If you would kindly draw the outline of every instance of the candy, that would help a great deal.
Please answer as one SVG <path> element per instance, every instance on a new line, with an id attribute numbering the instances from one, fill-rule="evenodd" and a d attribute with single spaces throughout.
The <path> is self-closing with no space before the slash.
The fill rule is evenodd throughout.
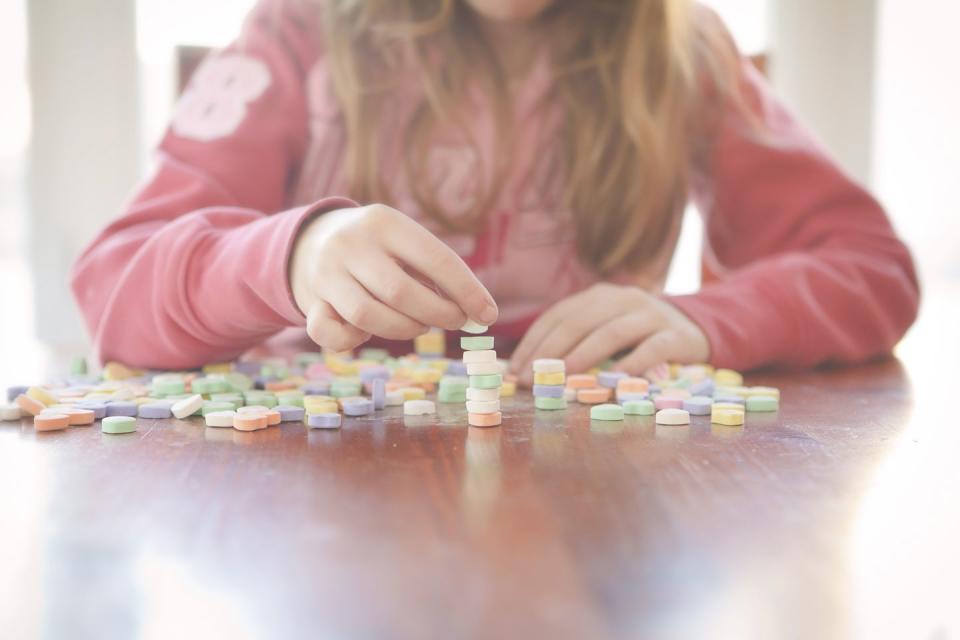
<path id="1" fill-rule="evenodd" d="M 236 413 L 232 410 L 207 413 L 204 417 L 206 426 L 216 428 L 233 427 L 234 418 Z"/>
<path id="2" fill-rule="evenodd" d="M 478 350 L 476 351 L 465 351 L 463 354 L 462 361 L 468 366 L 473 363 L 495 363 L 497 360 L 496 355 L 496 351 L 492 350 Z"/>
<path id="3" fill-rule="evenodd" d="M 505 380 L 502 384 L 500 388 L 502 398 L 503 397 L 510 397 L 516 394 L 516 381 L 509 381 Z"/>
<path id="4" fill-rule="evenodd" d="M 616 398 L 617 402 L 622 404 L 629 401 L 644 400 L 650 399 L 647 393 L 633 393 L 616 391 Z"/>
<path id="5" fill-rule="evenodd" d="M 498 400 L 501 396 L 501 388 L 480 389 L 476 388 L 467 388 L 465 394 L 466 400 L 485 401 Z"/>
<path id="6" fill-rule="evenodd" d="M 34 429 L 39 432 L 56 431 L 66 429 L 69 425 L 69 416 L 62 413 L 40 413 L 34 417 Z"/>
<path id="7" fill-rule="evenodd" d="M 669 387 L 663 389 L 660 395 L 667 397 L 678 398 L 683 399 L 688 398 L 691 396 L 690 392 L 686 389 L 675 387 Z"/>
<path id="8" fill-rule="evenodd" d="M 406 387 L 396 390 L 401 392 L 404 401 L 423 400 L 426 396 L 425 390 L 419 387 Z"/>
<path id="9" fill-rule="evenodd" d="M 101 432 L 108 434 L 124 434 L 136 431 L 136 418 L 129 416 L 118 415 L 114 416 L 108 416 L 102 419 L 101 424 Z"/>
<path id="10" fill-rule="evenodd" d="M 561 373 L 565 372 L 565 362 L 560 359 L 534 359 L 532 366 L 534 373 Z"/>
<path id="11" fill-rule="evenodd" d="M 563 398 L 541 397 L 534 397 L 534 404 L 536 409 L 545 410 L 562 410 L 567 408 L 567 401 Z"/>
<path id="12" fill-rule="evenodd" d="M 26 414 L 34 416 L 39 415 L 45 407 L 43 403 L 24 394 L 20 394 L 15 399 L 15 404 Z"/>
<path id="13" fill-rule="evenodd" d="M 532 390 L 533 397 L 548 397 L 559 398 L 563 397 L 565 388 L 563 386 L 555 385 L 546 385 L 534 384 Z"/>
<path id="14" fill-rule="evenodd" d="M 373 380 L 371 384 L 371 397 L 373 404 L 375 410 L 382 410 L 386 405 L 386 399 L 385 380 L 379 378 Z"/>
<path id="15" fill-rule="evenodd" d="M 500 425 L 502 422 L 502 415 L 499 411 L 494 413 L 468 413 L 468 425 L 476 427 L 491 427 Z"/>
<path id="16" fill-rule="evenodd" d="M 635 377 L 626 377 L 618 379 L 616 387 L 618 395 L 622 393 L 647 393 L 649 390 L 649 382 L 645 378 Z"/>
<path id="17" fill-rule="evenodd" d="M 18 420 L 23 416 L 23 412 L 19 406 L 12 404 L 8 405 L 0 405 L 0 421 L 14 421 Z"/>
<path id="18" fill-rule="evenodd" d="M 305 409 L 302 407 L 294 405 L 279 405 L 273 409 L 281 416 L 281 422 L 290 422 L 303 420 L 305 413 Z"/>
<path id="19" fill-rule="evenodd" d="M 543 385 L 564 385 L 566 380 L 566 374 L 563 372 L 534 372 L 534 384 Z"/>
<path id="20" fill-rule="evenodd" d="M 748 397 L 757 396 L 768 396 L 773 397 L 779 400 L 780 396 L 780 392 L 779 389 L 771 387 L 755 386 L 757 387 L 751 387 L 746 390 L 746 394 Z"/>
<path id="21" fill-rule="evenodd" d="M 195 394 L 174 403 L 171 409 L 173 416 L 178 419 L 183 419 L 188 417 L 201 410 L 204 401 L 202 395 Z M 108 416 L 110 413 L 110 408 L 108 405 Z"/>
<path id="22" fill-rule="evenodd" d="M 386 392 L 385 397 L 385 406 L 401 406 L 405 401 L 403 393 L 398 390 Z"/>
<path id="23" fill-rule="evenodd" d="M 659 395 L 654 398 L 654 406 L 659 410 L 670 408 L 678 409 L 682 409 L 683 405 L 683 399 L 678 397 L 672 397 L 663 395 Z"/>
<path id="24" fill-rule="evenodd" d="M 623 420 L 625 412 L 622 406 L 615 404 L 600 404 L 591 407 L 590 412 L 590 418 L 593 420 L 610 421 Z"/>
<path id="25" fill-rule="evenodd" d="M 488 330 L 488 326 L 480 324 L 468 319 L 460 329 L 460 331 L 472 334 L 483 334 Z"/>
<path id="26" fill-rule="evenodd" d="M 733 403 L 742 405 L 745 404 L 745 397 L 737 395 L 727 395 L 719 394 L 714 396 L 714 401 L 721 403 Z"/>
<path id="27" fill-rule="evenodd" d="M 282 421 L 282 417 L 280 413 L 274 409 L 270 409 L 264 413 L 266 420 L 267 426 L 274 426 L 279 425 Z"/>
<path id="28" fill-rule="evenodd" d="M 204 416 L 212 412 L 218 412 L 232 410 L 234 410 L 238 407 L 233 402 L 215 401 L 211 400 L 203 403 L 201 410 L 201 415 Z"/>
<path id="29" fill-rule="evenodd" d="M 713 402 L 712 398 L 701 396 L 694 396 L 689 398 L 683 399 L 682 404 L 682 408 L 692 415 L 710 415 Z"/>
<path id="30" fill-rule="evenodd" d="M 233 426 L 235 430 L 249 432 L 267 428 L 267 417 L 265 413 L 246 413 L 248 414 L 235 413 L 233 420 Z"/>
<path id="31" fill-rule="evenodd" d="M 129 417 L 133 418 L 137 416 L 139 407 L 135 402 L 123 401 L 113 401 L 106 404 L 106 417 Z"/>
<path id="32" fill-rule="evenodd" d="M 480 375 L 501 374 L 501 367 L 499 363 L 495 361 L 491 362 L 486 362 L 470 363 L 466 365 L 466 371 L 468 375 Z"/>
<path id="33" fill-rule="evenodd" d="M 106 403 L 86 400 L 75 405 L 80 408 L 85 408 L 94 411 L 95 419 L 101 419 L 106 416 L 107 407 Z"/>
<path id="34" fill-rule="evenodd" d="M 460 338 L 460 347 L 465 351 L 492 350 L 494 349 L 494 338 L 491 336 L 464 336 Z"/>
<path id="35" fill-rule="evenodd" d="M 404 402 L 403 407 L 404 415 L 415 416 L 432 414 L 436 412 L 435 403 L 431 401 L 422 399 L 418 400 L 408 400 Z"/>
<path id="36" fill-rule="evenodd" d="M 633 400 L 631 401 L 624 402 L 623 407 L 624 414 L 629 415 L 634 415 L 649 416 L 655 414 L 656 410 L 653 402 L 649 400 Z"/>
<path id="37" fill-rule="evenodd" d="M 731 410 L 738 411 L 742 413 L 745 411 L 745 407 L 743 404 L 735 403 L 728 403 L 718 402 L 715 400 L 712 406 L 713 410 L 721 409 L 722 410 Z"/>
<path id="38" fill-rule="evenodd" d="M 690 423 L 690 414 L 686 411 L 682 409 L 672 408 L 666 408 L 658 411 L 655 416 L 655 420 L 656 424 L 667 425 L 686 425 Z"/>
<path id="39" fill-rule="evenodd" d="M 26 394 L 30 387 L 28 386 L 12 386 L 7 388 L 7 402 L 13 403 L 17 396 Z"/>
<path id="40" fill-rule="evenodd" d="M 628 374 L 623 372 L 603 371 L 597 375 L 597 381 L 600 386 L 613 389 L 617 388 L 618 384 L 620 380 L 628 377 Z"/>
<path id="41" fill-rule="evenodd" d="M 480 389 L 486 389 L 499 388 L 502 384 L 502 376 L 499 374 L 491 374 L 489 375 L 475 375 L 469 376 L 469 383 L 470 387 Z M 475 354 L 479 352 L 471 352 Z"/>
<path id="42" fill-rule="evenodd" d="M 343 402 L 343 414 L 349 416 L 358 416 L 367 415 L 373 412 L 374 408 L 373 402 L 365 398 L 356 398 Z"/>
<path id="43" fill-rule="evenodd" d="M 743 384 L 743 378 L 741 374 L 731 369 L 720 368 L 715 370 L 714 375 L 714 381 L 717 386 L 739 386 Z"/>
<path id="44" fill-rule="evenodd" d="M 44 389 L 39 387 L 30 387 L 26 393 L 27 396 L 47 406 L 57 404 L 58 400 L 56 397 Z"/>
<path id="45" fill-rule="evenodd" d="M 746 398 L 746 411 L 753 412 L 770 412 L 779 410 L 779 401 L 776 397 L 765 395 L 754 395 Z"/>
<path id="46" fill-rule="evenodd" d="M 321 413 L 308 416 L 307 421 L 307 426 L 312 429 L 336 429 L 341 427 L 342 419 L 339 413 Z"/>
<path id="47" fill-rule="evenodd" d="M 726 409 L 716 409 L 715 407 L 711 414 L 711 423 L 728 426 L 740 426 L 744 424 L 744 412 L 742 411 Z"/>
<path id="48" fill-rule="evenodd" d="M 468 413 L 483 414 L 496 413 L 500 411 L 501 407 L 499 400 L 491 400 L 489 401 L 466 401 L 466 406 Z"/>
<path id="49" fill-rule="evenodd" d="M 599 404 L 608 402 L 612 394 L 612 389 L 605 387 L 599 387 L 595 388 L 582 388 L 577 390 L 577 401 L 583 404 Z"/>
<path id="50" fill-rule="evenodd" d="M 172 417 L 171 405 L 166 402 L 155 402 L 138 405 L 138 417 L 146 419 L 168 419 Z"/>

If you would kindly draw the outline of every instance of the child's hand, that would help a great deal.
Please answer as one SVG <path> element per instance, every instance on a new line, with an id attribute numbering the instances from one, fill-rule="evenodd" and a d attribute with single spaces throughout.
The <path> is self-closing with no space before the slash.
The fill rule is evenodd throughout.
<path id="1" fill-rule="evenodd" d="M 637 375 L 649 368 L 666 361 L 689 362 L 705 362 L 709 355 L 709 343 L 701 329 L 673 305 L 637 287 L 600 283 L 555 304 L 534 322 L 516 349 L 511 362 L 511 370 L 519 376 L 522 383 L 529 385 L 532 381 L 531 365 L 534 358 L 563 358 L 570 373 L 582 372 L 626 349 L 632 349 L 614 368 Z"/>
<path id="2" fill-rule="evenodd" d="M 492 297 L 456 253 L 424 228 L 402 213 L 382 204 L 328 212 L 306 225 L 297 239 L 290 264 L 290 281 L 295 301 L 307 317 L 307 334 L 321 346 L 338 351 L 351 349 L 375 335 L 390 339 L 410 339 L 425 332 L 430 326 L 458 330 L 468 318 L 485 325 L 493 324 L 499 314 Z"/>

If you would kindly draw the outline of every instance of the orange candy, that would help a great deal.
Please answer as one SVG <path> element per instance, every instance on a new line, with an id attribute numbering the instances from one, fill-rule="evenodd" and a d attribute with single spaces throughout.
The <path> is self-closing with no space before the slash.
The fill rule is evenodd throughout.
<path id="1" fill-rule="evenodd" d="M 282 418 L 280 412 L 274 410 L 270 410 L 265 412 L 266 422 L 267 426 L 272 426 L 281 424 Z"/>
<path id="2" fill-rule="evenodd" d="M 14 401 L 17 406 L 26 413 L 33 416 L 39 415 L 46 407 L 43 403 L 21 393 Z"/>
<path id="3" fill-rule="evenodd" d="M 620 379 L 617 384 L 617 393 L 646 393 L 649 389 L 649 381 L 644 378 L 638 377 L 630 377 Z"/>
<path id="4" fill-rule="evenodd" d="M 56 431 L 66 429 L 69 425 L 69 416 L 65 414 L 48 413 L 34 416 L 34 428 L 39 432 Z"/>
<path id="5" fill-rule="evenodd" d="M 234 428 L 240 431 L 254 431 L 267 428 L 267 416 L 265 412 L 263 413 L 253 413 L 241 414 L 239 413 L 235 415 L 233 424 Z"/>
<path id="6" fill-rule="evenodd" d="M 494 413 L 481 414 L 477 413 L 468 413 L 468 422 L 470 426 L 479 427 L 491 427 L 500 425 L 502 422 L 502 412 L 496 412 Z"/>
<path id="7" fill-rule="evenodd" d="M 587 389 L 597 387 L 597 378 L 595 375 L 587 374 L 574 374 L 566 376 L 566 387 L 574 389 Z"/>
<path id="8" fill-rule="evenodd" d="M 608 402 L 612 394 L 612 390 L 605 387 L 600 387 L 596 388 L 582 388 L 577 391 L 577 401 L 583 404 L 599 404 Z"/>

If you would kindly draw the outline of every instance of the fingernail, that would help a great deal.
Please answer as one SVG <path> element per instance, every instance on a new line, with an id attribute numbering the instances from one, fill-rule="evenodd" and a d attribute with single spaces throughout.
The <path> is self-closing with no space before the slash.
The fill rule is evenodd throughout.
<path id="1" fill-rule="evenodd" d="M 492 324 L 497 321 L 498 316 L 498 312 L 496 307 L 488 305 L 481 313 L 478 319 L 480 323 L 488 325 Z"/>

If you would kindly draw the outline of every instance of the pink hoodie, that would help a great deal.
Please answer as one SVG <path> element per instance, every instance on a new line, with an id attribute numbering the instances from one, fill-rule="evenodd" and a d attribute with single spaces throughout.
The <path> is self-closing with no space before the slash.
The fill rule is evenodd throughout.
<path id="1" fill-rule="evenodd" d="M 232 358 L 284 328 L 306 324 L 287 286 L 287 267 L 294 238 L 305 221 L 328 210 L 354 206 L 349 194 L 342 170 L 346 139 L 316 21 L 284 0 L 263 0 L 252 13 L 238 42 L 208 59 L 194 76 L 159 147 L 156 170 L 123 213 L 94 240 L 75 264 L 71 285 L 102 359 L 155 368 L 183 368 Z M 807 366 L 825 362 L 855 362 L 889 351 L 911 324 L 918 310 L 918 286 L 909 252 L 898 239 L 879 204 L 841 171 L 777 100 L 746 61 L 742 78 L 749 101 L 769 130 L 769 138 L 760 143 L 736 114 L 727 114 L 715 141 L 707 172 L 692 194 L 705 219 L 704 267 L 717 277 L 695 294 L 667 298 L 697 322 L 709 339 L 713 365 L 744 369 L 766 365 Z M 502 315 L 492 332 L 511 344 L 551 304 L 600 280 L 576 255 L 572 226 L 561 201 L 562 166 L 557 130 L 564 113 L 550 95 L 549 61 L 543 56 L 514 97 L 517 141 L 511 173 L 477 237 L 447 234 L 421 213 L 407 186 L 400 155 L 401 131 L 418 99 L 415 78 L 391 104 L 378 151 L 394 206 L 421 222 L 462 255 L 497 301 Z M 479 153 L 452 132 L 441 131 L 427 160 L 440 198 L 454 211 L 471 196 L 493 157 L 490 113 L 477 104 L 473 125 Z M 614 279 L 660 292 L 679 231 L 679 219 L 671 240 L 646 272 Z"/>

